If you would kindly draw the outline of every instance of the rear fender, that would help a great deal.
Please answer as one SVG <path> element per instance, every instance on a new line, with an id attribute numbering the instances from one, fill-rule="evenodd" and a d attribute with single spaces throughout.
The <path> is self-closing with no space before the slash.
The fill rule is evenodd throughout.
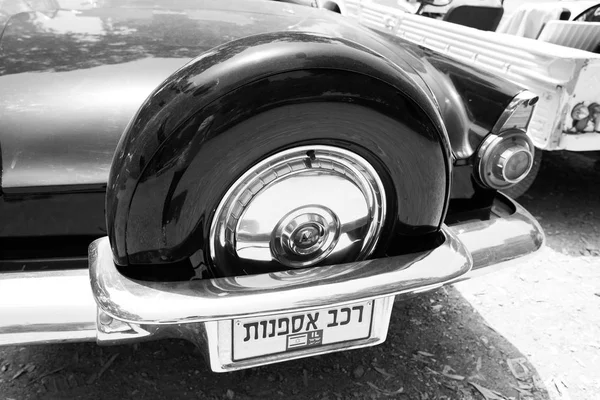
<path id="1" fill-rule="evenodd" d="M 127 128 L 118 145 L 110 172 L 107 190 L 107 227 L 115 261 L 119 265 L 156 263 L 172 263 L 184 260 L 205 246 L 205 228 L 214 210 L 203 209 L 203 203 L 190 208 L 192 214 L 185 215 L 185 230 L 180 218 L 171 218 L 175 208 L 186 207 L 181 202 L 193 202 L 194 198 L 173 198 L 177 184 L 186 173 L 193 173 L 189 168 L 215 137 L 237 122 L 254 114 L 284 104 L 312 101 L 330 101 L 356 103 L 376 109 L 408 126 L 407 143 L 414 139 L 422 143 L 411 160 L 415 171 L 433 181 L 431 187 L 424 187 L 422 181 L 396 196 L 401 203 L 409 196 L 415 204 L 430 211 L 421 212 L 413 207 L 399 208 L 396 224 L 404 234 L 413 235 L 436 232 L 442 222 L 447 206 L 451 167 L 451 153 L 447 136 L 434 100 L 413 78 L 415 71 L 406 71 L 374 52 L 351 41 L 302 32 L 287 32 L 253 36 L 227 43 L 200 56 L 176 72 L 155 90 L 142 106 Z M 400 155 L 405 149 L 389 148 L 368 150 Z M 402 174 L 400 167 L 388 166 L 393 181 Z M 289 86 L 274 86 L 277 90 L 267 89 L 275 82 L 289 82 Z"/>

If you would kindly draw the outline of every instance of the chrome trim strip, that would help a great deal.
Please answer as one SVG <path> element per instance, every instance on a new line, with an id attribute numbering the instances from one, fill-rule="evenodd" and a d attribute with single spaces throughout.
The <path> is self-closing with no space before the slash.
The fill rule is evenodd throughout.
<path id="1" fill-rule="evenodd" d="M 254 275 L 182 282 L 144 282 L 132 280 L 121 275 L 115 267 L 108 238 L 100 238 L 90 245 L 90 273 L 93 290 L 100 309 L 108 315 L 121 321 L 144 325 L 202 322 L 294 311 L 308 310 L 322 307 L 340 305 L 357 301 L 407 293 L 426 288 L 436 288 L 463 275 L 471 269 L 472 263 L 469 253 L 452 231 L 445 226 L 442 231 L 445 236 L 445 242 L 435 249 L 425 252 L 344 264 Z"/>
<path id="2" fill-rule="evenodd" d="M 496 134 L 500 134 L 504 130 L 505 126 L 511 117 L 518 108 L 522 106 L 533 106 L 538 102 L 539 97 L 533 93 L 527 90 L 523 90 L 514 97 L 506 108 L 501 115 L 492 129 L 491 133 Z M 532 107 L 527 126 L 522 128 L 526 131 L 530 121 L 533 114 L 534 109 Z"/>
<path id="3" fill-rule="evenodd" d="M 97 307 L 91 290 L 88 269 L 39 272 L 0 273 L 0 345 L 92 341 L 96 339 L 96 319 Z"/>
<path id="4" fill-rule="evenodd" d="M 54 270 L 71 270 L 87 268 L 88 262 L 87 256 L 85 257 L 76 257 L 32 258 L 31 259 L 25 258 L 4 260 L 0 259 L 0 273 L 21 272 L 38 272 Z"/>

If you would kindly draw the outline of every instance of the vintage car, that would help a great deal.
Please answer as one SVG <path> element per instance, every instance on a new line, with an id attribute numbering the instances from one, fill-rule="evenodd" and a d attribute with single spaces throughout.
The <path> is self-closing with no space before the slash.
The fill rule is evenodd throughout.
<path id="1" fill-rule="evenodd" d="M 186 338 L 201 347 L 213 371 L 222 372 L 382 343 L 386 338 L 393 302 L 526 259 L 544 244 L 544 234 L 533 216 L 498 190 L 515 185 L 531 169 L 535 148 L 525 132 L 538 96 L 492 74 L 388 34 L 375 32 L 333 12 L 275 1 L 163 1 L 111 0 L 72 10 L 59 0 L 56 6 L 19 12 L 6 18 L 0 45 L 0 137 L 1 159 L 0 236 L 0 345 L 85 341 L 106 345 L 170 338 Z"/>

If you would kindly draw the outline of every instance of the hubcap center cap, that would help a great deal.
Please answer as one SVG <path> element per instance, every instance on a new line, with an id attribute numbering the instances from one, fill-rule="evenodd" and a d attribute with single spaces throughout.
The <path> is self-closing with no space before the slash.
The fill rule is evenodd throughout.
<path id="1" fill-rule="evenodd" d="M 327 256 L 333 249 L 339 237 L 340 225 L 337 216 L 329 209 L 323 206 L 309 205 L 290 212 L 279 221 L 272 235 L 271 242 L 271 249 L 274 256 L 284 264 L 294 266 L 303 266 L 316 264 Z"/>
<path id="2" fill-rule="evenodd" d="M 293 243 L 295 247 L 302 249 L 307 249 L 313 246 L 318 243 L 321 239 L 324 233 L 324 228 L 320 225 L 314 223 L 310 223 L 300 227 L 296 232 L 293 239 Z"/>

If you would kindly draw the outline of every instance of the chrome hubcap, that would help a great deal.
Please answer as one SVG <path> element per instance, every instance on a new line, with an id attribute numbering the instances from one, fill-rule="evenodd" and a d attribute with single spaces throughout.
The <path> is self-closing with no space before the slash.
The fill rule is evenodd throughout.
<path id="1" fill-rule="evenodd" d="M 317 263 L 329 255 L 337 243 L 340 231 L 340 224 L 335 214 L 330 210 L 321 206 L 306 206 L 292 211 L 279 222 L 276 227 L 270 243 L 273 256 L 281 263 L 293 267 L 300 267 Z"/>
<path id="2" fill-rule="evenodd" d="M 282 265 L 293 268 L 307 267 L 321 263 L 340 263 L 363 259 L 371 254 L 377 242 L 385 217 L 386 209 L 384 188 L 380 179 L 372 166 L 363 158 L 347 150 L 331 146 L 303 146 L 278 153 L 258 163 L 232 185 L 218 206 L 211 225 L 210 238 L 211 257 L 216 267 L 230 263 L 262 263 L 266 266 Z"/>

